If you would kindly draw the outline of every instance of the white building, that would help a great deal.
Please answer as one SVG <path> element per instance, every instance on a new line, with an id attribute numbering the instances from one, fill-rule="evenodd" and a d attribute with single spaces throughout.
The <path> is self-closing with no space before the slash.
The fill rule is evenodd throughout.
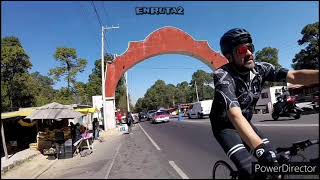
<path id="1" fill-rule="evenodd" d="M 282 89 L 283 87 L 288 88 L 285 86 L 274 86 L 272 87 L 265 88 L 261 91 L 261 95 L 256 105 L 255 109 L 257 113 L 272 113 L 273 105 L 275 102 L 276 104 L 276 98 L 275 94 L 278 93 L 282 94 Z"/>

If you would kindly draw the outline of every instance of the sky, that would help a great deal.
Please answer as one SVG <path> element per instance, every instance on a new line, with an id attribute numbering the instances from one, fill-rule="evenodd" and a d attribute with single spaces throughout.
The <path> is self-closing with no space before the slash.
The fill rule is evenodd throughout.
<path id="1" fill-rule="evenodd" d="M 172 2 L 164 1 L 118 1 L 32 1 L 18 1 L 14 2 L 2 1 L 1 6 L 1 37 L 13 36 L 18 37 L 31 60 L 33 66 L 30 72 L 38 71 L 43 75 L 48 75 L 49 70 L 60 65 L 53 56 L 57 47 L 76 48 L 78 57 L 87 59 L 88 64 L 85 70 L 77 76 L 77 81 L 87 83 L 96 60 L 101 59 L 101 25 L 106 26 L 119 25 L 119 29 L 107 30 L 105 51 L 112 54 L 122 55 L 127 49 L 129 41 L 142 41 L 152 32 L 164 26 L 171 26 L 176 27 L 186 32 L 196 40 L 206 40 L 214 51 L 220 52 L 219 41 L 221 37 L 226 31 L 237 27 L 244 28 L 251 33 L 256 51 L 260 50 L 265 47 L 279 48 L 279 62 L 283 67 L 291 69 L 292 58 L 304 47 L 298 45 L 297 41 L 302 37 L 301 32 L 304 26 L 319 21 L 319 1 L 307 1 L 303 2 L 295 1 L 272 2 L 226 1 L 221 2 L 217 1 L 176 1 Z M 163 80 L 167 83 L 176 85 L 184 81 L 190 82 L 193 73 L 201 69 L 211 74 L 211 69 L 199 60 L 185 55 L 175 54 L 166 54 L 147 59 L 128 70 L 128 78 L 129 94 L 134 104 L 139 98 L 144 96 L 147 90 L 159 79 Z M 184 8 L 184 15 L 135 15 L 135 7 L 180 7 Z M 55 83 L 54 88 L 66 87 L 66 82 L 62 81 Z"/>

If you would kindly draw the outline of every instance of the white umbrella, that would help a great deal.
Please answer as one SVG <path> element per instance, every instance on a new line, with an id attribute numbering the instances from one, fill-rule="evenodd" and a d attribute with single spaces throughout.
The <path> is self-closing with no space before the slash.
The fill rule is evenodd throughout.
<path id="1" fill-rule="evenodd" d="M 52 119 L 60 121 L 63 119 L 72 119 L 81 117 L 83 114 L 74 110 L 71 106 L 64 105 L 54 102 L 49 104 L 48 104 L 35 109 L 32 113 L 32 114 L 26 117 L 27 118 L 32 120 L 39 119 Z"/>

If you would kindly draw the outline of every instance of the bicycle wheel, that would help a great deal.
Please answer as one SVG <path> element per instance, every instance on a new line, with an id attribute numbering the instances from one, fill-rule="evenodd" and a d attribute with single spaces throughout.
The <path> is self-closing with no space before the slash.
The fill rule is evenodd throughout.
<path id="1" fill-rule="evenodd" d="M 218 161 L 214 164 L 213 171 L 213 179 L 235 179 L 234 175 L 235 173 L 230 165 L 224 161 L 220 160 Z"/>

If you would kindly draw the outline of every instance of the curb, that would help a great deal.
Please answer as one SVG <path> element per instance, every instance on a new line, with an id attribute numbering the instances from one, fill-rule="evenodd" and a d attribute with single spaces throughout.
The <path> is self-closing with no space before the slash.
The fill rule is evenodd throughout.
<path id="1" fill-rule="evenodd" d="M 6 166 L 2 167 L 1 168 L 1 174 L 3 174 L 7 172 L 13 168 L 20 165 L 25 162 L 28 161 L 41 154 L 40 152 L 37 153 L 32 155 L 27 157 L 27 158 L 19 160 L 13 161 L 14 162 Z"/>

